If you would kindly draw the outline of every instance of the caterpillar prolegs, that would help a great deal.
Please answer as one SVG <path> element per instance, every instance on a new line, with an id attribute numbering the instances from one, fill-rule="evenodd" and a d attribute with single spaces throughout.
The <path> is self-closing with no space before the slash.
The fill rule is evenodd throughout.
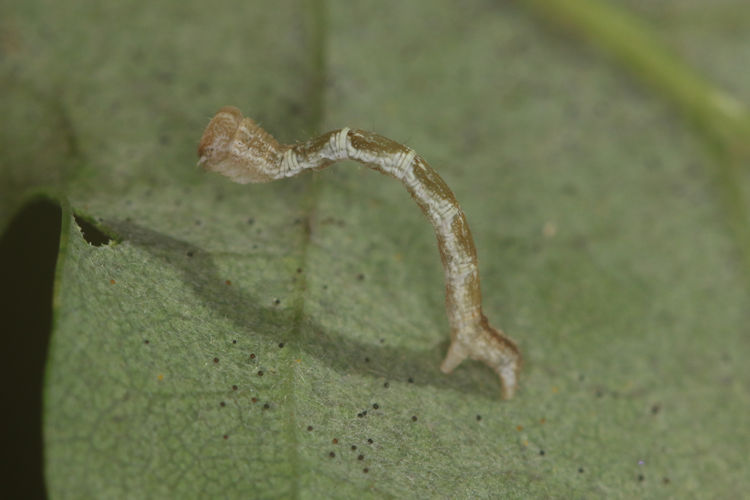
<path id="1" fill-rule="evenodd" d="M 239 183 L 259 183 L 294 176 L 307 169 L 321 169 L 341 160 L 353 160 L 401 181 L 434 227 L 445 275 L 447 313 L 451 328 L 451 344 L 440 369 L 445 373 L 451 373 L 466 357 L 484 362 L 500 376 L 503 398 L 511 398 L 517 388 L 521 357 L 514 342 L 489 324 L 482 311 L 480 283 L 476 251 L 466 219 L 453 193 L 440 176 L 418 155 L 408 147 L 375 133 L 345 127 L 295 145 L 280 144 L 250 118 L 244 118 L 236 107 L 223 107 L 212 119 L 203 134 L 198 151 L 201 165 L 207 170 L 220 173 Z"/>

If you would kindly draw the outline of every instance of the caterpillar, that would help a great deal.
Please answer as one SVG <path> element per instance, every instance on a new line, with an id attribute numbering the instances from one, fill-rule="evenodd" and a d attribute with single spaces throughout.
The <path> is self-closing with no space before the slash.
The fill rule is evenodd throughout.
<path id="1" fill-rule="evenodd" d="M 250 118 L 245 118 L 237 108 L 228 106 L 219 110 L 205 129 L 198 149 L 199 163 L 205 170 L 219 173 L 238 183 L 260 183 L 295 176 L 305 170 L 319 170 L 341 160 L 353 160 L 402 182 L 407 190 L 433 225 L 444 270 L 446 287 L 446 308 L 451 330 L 451 343 L 440 370 L 449 374 L 466 358 L 482 361 L 496 372 L 501 381 L 503 398 L 510 399 L 516 391 L 522 359 L 516 344 L 500 330 L 492 327 L 482 311 L 480 283 L 476 250 L 466 218 L 450 188 L 425 160 L 408 147 L 375 133 L 346 127 L 294 145 L 281 144 Z"/>

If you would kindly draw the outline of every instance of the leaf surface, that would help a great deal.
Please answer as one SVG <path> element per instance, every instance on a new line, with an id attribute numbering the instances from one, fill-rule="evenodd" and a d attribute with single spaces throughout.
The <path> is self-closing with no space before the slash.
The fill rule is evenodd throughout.
<path id="1" fill-rule="evenodd" d="M 750 396 L 747 271 L 741 256 L 749 251 L 733 228 L 716 175 L 717 155 L 665 100 L 604 58 L 590 40 L 583 45 L 515 2 L 346 2 L 280 2 L 273 7 L 253 2 L 51 2 L 39 0 L 6 7 L 2 27 L 3 119 L 1 224 L 33 191 L 61 197 L 64 221 L 54 305 L 55 321 L 45 382 L 45 449 L 48 490 L 53 497 L 172 497 L 353 498 L 707 497 L 732 498 L 747 490 Z M 412 146 L 447 180 L 465 211 L 477 244 L 487 316 L 520 343 L 525 360 L 519 395 L 502 402 L 497 377 L 481 364 L 467 362 L 448 377 L 437 369 L 449 343 L 440 262 L 431 229 L 400 184 L 352 163 L 268 185 L 239 186 L 195 168 L 197 142 L 208 119 L 224 104 L 236 105 L 284 142 L 304 140 L 323 130 L 346 126 L 372 130 Z M 726 50 L 749 47 L 750 12 L 744 3 L 726 1 L 699 17 L 691 3 L 661 2 L 680 15 L 661 36 L 701 73 L 747 99 L 749 74 Z M 664 14 L 647 2 L 622 2 L 654 24 Z M 79 228 L 87 219 L 112 241 L 92 246 Z M 736 29 L 726 30 L 716 21 L 731 10 Z"/>

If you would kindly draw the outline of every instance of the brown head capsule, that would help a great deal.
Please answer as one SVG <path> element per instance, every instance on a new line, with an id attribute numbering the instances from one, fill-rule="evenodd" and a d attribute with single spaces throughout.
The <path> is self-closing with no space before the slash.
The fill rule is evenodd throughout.
<path id="1" fill-rule="evenodd" d="M 295 145 L 282 145 L 250 119 L 243 118 L 238 108 L 226 107 L 220 110 L 206 128 L 199 146 L 200 163 L 206 170 L 218 172 L 239 183 L 262 182 L 293 176 L 307 169 L 321 169 L 339 160 L 351 159 L 401 181 L 434 227 L 445 275 L 446 289 L 446 308 L 451 328 L 451 344 L 440 370 L 448 374 L 467 357 L 484 362 L 496 372 L 501 380 L 504 398 L 511 398 L 517 388 L 521 357 L 515 343 L 499 330 L 490 326 L 482 311 L 481 294 L 476 251 L 466 219 L 451 190 L 433 169 L 411 149 L 380 135 L 356 129 L 343 128 Z"/>
<path id="2" fill-rule="evenodd" d="M 236 107 L 226 106 L 219 111 L 210 122 L 205 131 L 199 145 L 198 154 L 200 158 L 199 164 L 207 170 L 217 172 L 240 184 L 266 182 L 274 179 L 266 173 L 269 164 L 277 163 L 286 147 L 282 147 L 273 137 L 262 129 L 251 118 L 243 118 L 241 112 Z"/>

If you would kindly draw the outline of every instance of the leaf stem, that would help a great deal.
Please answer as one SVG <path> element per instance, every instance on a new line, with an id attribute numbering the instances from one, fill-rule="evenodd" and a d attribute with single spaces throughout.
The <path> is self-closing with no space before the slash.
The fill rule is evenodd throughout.
<path id="1" fill-rule="evenodd" d="M 671 52 L 646 24 L 627 11 L 600 0 L 522 0 L 522 2 L 544 17 L 562 26 L 585 41 L 609 54 L 645 83 L 657 89 L 675 104 L 682 113 L 715 139 L 722 148 L 730 152 L 748 154 L 747 140 L 750 136 L 750 116 L 744 104 L 728 93 L 713 86 Z"/>
<path id="2" fill-rule="evenodd" d="M 743 187 L 743 173 L 750 164 L 750 115 L 745 105 L 728 93 L 715 87 L 672 53 L 647 25 L 625 10 L 601 0 L 520 0 L 541 16 L 558 25 L 608 54 L 644 83 L 656 89 L 673 103 L 679 111 L 697 127 L 716 159 L 709 167 L 726 217 L 726 222 L 739 248 L 746 273 L 750 278 L 750 222 L 746 198 Z"/>

